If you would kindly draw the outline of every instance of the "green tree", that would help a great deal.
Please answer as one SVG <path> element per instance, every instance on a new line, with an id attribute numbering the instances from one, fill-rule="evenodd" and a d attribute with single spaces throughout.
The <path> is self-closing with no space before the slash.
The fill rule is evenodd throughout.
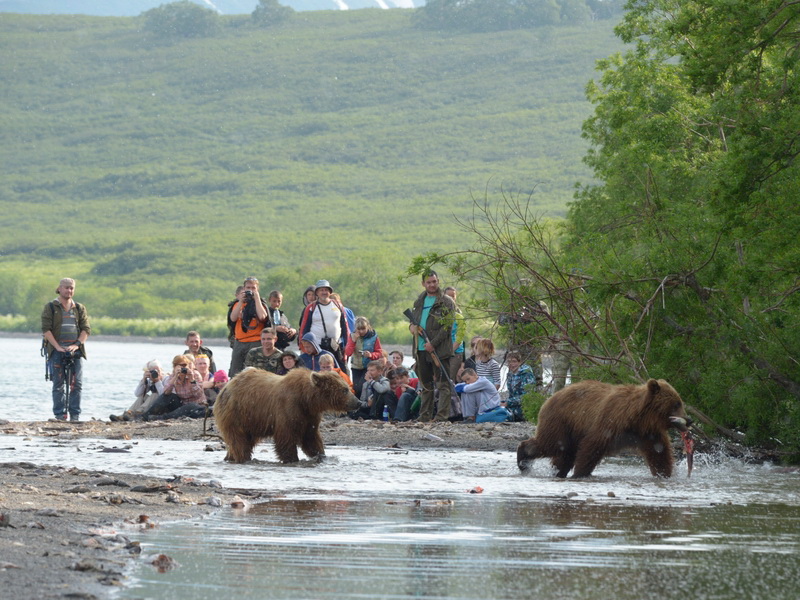
<path id="1" fill-rule="evenodd" d="M 251 16 L 254 22 L 258 25 L 263 27 L 275 25 L 285 21 L 295 13 L 294 9 L 288 6 L 281 5 L 277 0 L 260 0 Z"/>
<path id="2" fill-rule="evenodd" d="M 703 421 L 750 443 L 773 446 L 795 461 L 800 457 L 800 248 L 795 240 L 800 224 L 796 199 L 800 178 L 796 160 L 800 147 L 800 110 L 797 37 L 800 26 L 800 5 L 787 1 L 718 0 L 640 0 L 632 3 L 618 33 L 634 49 L 600 62 L 601 77 L 587 88 L 596 112 L 583 126 L 591 147 L 586 159 L 598 182 L 579 189 L 558 237 L 530 211 L 530 204 L 505 198 L 497 206 L 478 204 L 475 217 L 464 225 L 476 240 L 468 251 L 420 258 L 416 266 L 442 261 L 461 277 L 485 289 L 475 306 L 490 315 L 508 311 L 507 332 L 513 327 L 533 347 L 561 343 L 575 359 L 573 377 L 597 377 L 617 381 L 641 381 L 649 377 L 668 378 Z"/>
<path id="3" fill-rule="evenodd" d="M 795 453 L 800 449 L 800 389 L 798 307 L 800 259 L 794 233 L 800 225 L 795 207 L 798 172 L 795 158 L 800 150 L 800 112 L 798 105 L 797 37 L 800 9 L 791 2 L 653 0 L 628 4 L 631 10 L 617 30 L 625 42 L 635 42 L 634 50 L 603 63 L 601 81 L 588 89 L 597 111 L 583 129 L 593 148 L 586 160 L 602 183 L 582 189 L 570 211 L 566 255 L 582 260 L 593 277 L 591 296 L 609 309 L 610 321 L 618 331 L 629 332 L 618 341 L 652 374 L 669 377 L 697 406 L 725 425 L 746 429 L 749 440 L 763 444 L 780 443 Z"/>
<path id="4" fill-rule="evenodd" d="M 188 0 L 180 1 L 162 5 L 144 12 L 144 30 L 163 38 L 181 38 L 206 37 L 214 35 L 219 29 L 219 16 L 215 11 L 204 8 Z"/>

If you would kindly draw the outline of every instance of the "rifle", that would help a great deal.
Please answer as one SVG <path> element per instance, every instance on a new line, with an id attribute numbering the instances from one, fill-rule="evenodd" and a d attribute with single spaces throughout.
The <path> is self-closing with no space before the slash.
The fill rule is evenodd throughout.
<path id="1" fill-rule="evenodd" d="M 431 344 L 430 339 L 426 331 L 414 319 L 412 309 L 406 309 L 403 313 L 412 325 L 416 326 L 422 333 L 425 342 Z M 435 365 L 440 368 L 443 375 L 454 389 L 454 384 L 449 374 L 442 364 L 434 349 L 431 352 L 431 357 Z"/>

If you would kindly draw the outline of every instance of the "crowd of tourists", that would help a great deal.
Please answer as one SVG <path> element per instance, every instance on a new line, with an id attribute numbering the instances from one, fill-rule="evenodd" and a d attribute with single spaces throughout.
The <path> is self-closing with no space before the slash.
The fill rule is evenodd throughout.
<path id="1" fill-rule="evenodd" d="M 494 357 L 496 349 L 491 339 L 477 336 L 471 338 L 467 349 L 465 320 L 457 303 L 457 290 L 452 287 L 441 289 L 437 272 L 429 271 L 422 278 L 423 289 L 408 312 L 413 355 L 407 368 L 405 355 L 399 350 L 387 352 L 367 317 L 354 315 L 327 280 L 320 280 L 303 292 L 303 311 L 294 322 L 281 310 L 284 295 L 276 289 L 263 298 L 256 277 L 247 277 L 228 306 L 227 319 L 232 358 L 227 370 L 219 369 L 198 331 L 188 331 L 185 341 L 186 351 L 173 357 L 170 370 L 165 371 L 158 360 L 149 360 L 134 390 L 135 400 L 128 410 L 110 417 L 112 421 L 171 419 L 181 417 L 206 417 L 226 382 L 246 368 L 262 369 L 281 376 L 296 368 L 337 372 L 360 400 L 360 407 L 349 415 L 355 419 L 486 422 L 524 421 L 521 398 L 529 388 L 543 384 L 540 378 L 517 351 L 506 353 L 507 374 L 501 382 L 501 365 Z M 48 360 L 48 372 L 53 384 L 53 412 L 56 420 L 80 421 L 81 363 L 85 356 L 85 343 L 91 331 L 86 307 L 74 301 L 75 281 L 67 278 L 60 281 L 56 299 L 46 304 L 42 312 L 43 350 Z M 296 342 L 299 352 L 289 347 Z"/>

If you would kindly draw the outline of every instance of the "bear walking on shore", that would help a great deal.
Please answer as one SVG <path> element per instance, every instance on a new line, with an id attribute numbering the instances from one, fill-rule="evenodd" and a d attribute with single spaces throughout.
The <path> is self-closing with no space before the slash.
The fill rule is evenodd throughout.
<path id="1" fill-rule="evenodd" d="M 573 478 L 589 477 L 602 458 L 624 448 L 638 448 L 654 476 L 668 477 L 672 475 L 674 458 L 667 430 L 672 427 L 685 431 L 690 421 L 685 412 L 683 401 L 675 389 L 664 380 L 650 379 L 645 385 L 613 385 L 595 381 L 586 381 L 573 384 L 559 391 L 546 401 L 540 410 L 535 436 L 521 443 L 517 450 L 517 460 L 520 471 L 526 471 L 533 460 L 542 457 L 550 457 L 559 477 L 564 478 L 574 467 Z"/>
<path id="2" fill-rule="evenodd" d="M 251 459 L 254 447 L 262 440 L 270 436 L 274 438 L 275 453 L 280 461 L 286 463 L 298 461 L 297 445 L 311 458 L 324 456 L 324 446 L 319 431 L 320 418 L 324 412 L 346 412 L 357 408 L 358 402 L 343 379 L 335 372 L 316 372 L 306 369 L 294 369 L 282 377 L 260 369 L 249 368 L 239 373 L 223 389 L 214 406 L 214 414 L 217 426 L 228 448 L 225 460 L 241 464 Z"/>

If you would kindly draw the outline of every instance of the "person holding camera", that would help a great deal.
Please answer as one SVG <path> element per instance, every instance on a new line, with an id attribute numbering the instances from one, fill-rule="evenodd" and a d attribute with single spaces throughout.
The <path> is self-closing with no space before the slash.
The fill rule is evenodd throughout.
<path id="1" fill-rule="evenodd" d="M 235 323 L 235 337 L 228 376 L 233 377 L 244 368 L 244 361 L 249 350 L 260 347 L 261 343 L 261 333 L 268 319 L 268 306 L 259 293 L 259 281 L 254 277 L 249 277 L 244 280 L 243 288 L 237 296 L 237 301 L 231 310 L 229 320 Z"/>
<path id="2" fill-rule="evenodd" d="M 206 411 L 206 399 L 202 382 L 202 376 L 195 368 L 190 355 L 178 355 L 173 358 L 173 371 L 164 380 L 163 391 L 147 410 L 141 413 L 140 418 L 145 421 L 168 419 L 183 417 L 202 418 Z"/>
<path id="3" fill-rule="evenodd" d="M 121 415 L 110 415 L 109 420 L 113 422 L 126 421 L 130 421 L 147 410 L 158 397 L 163 393 L 164 385 L 164 377 L 161 366 L 158 360 L 152 359 L 143 367 L 143 376 L 139 381 L 134 392 L 136 399 L 129 409 Z"/>
<path id="4" fill-rule="evenodd" d="M 85 343 L 91 331 L 88 315 L 85 306 L 74 301 L 75 281 L 70 278 L 62 278 L 56 291 L 58 297 L 44 306 L 41 316 L 42 331 L 47 359 L 48 374 L 52 382 L 52 406 L 55 419 L 66 421 L 68 414 L 71 422 L 79 422 L 81 409 L 82 373 L 82 360 L 86 358 Z M 71 363 L 72 373 L 68 403 L 66 396 L 64 369 L 66 363 Z"/>
<path id="5" fill-rule="evenodd" d="M 326 280 L 318 280 L 315 287 L 316 300 L 308 304 L 303 314 L 300 330 L 300 334 L 313 333 L 319 342 L 319 346 L 333 354 L 337 362 L 337 366 L 348 373 L 344 353 L 345 344 L 350 333 L 345 310 L 341 302 L 332 297 L 333 291 L 330 283 Z"/>

